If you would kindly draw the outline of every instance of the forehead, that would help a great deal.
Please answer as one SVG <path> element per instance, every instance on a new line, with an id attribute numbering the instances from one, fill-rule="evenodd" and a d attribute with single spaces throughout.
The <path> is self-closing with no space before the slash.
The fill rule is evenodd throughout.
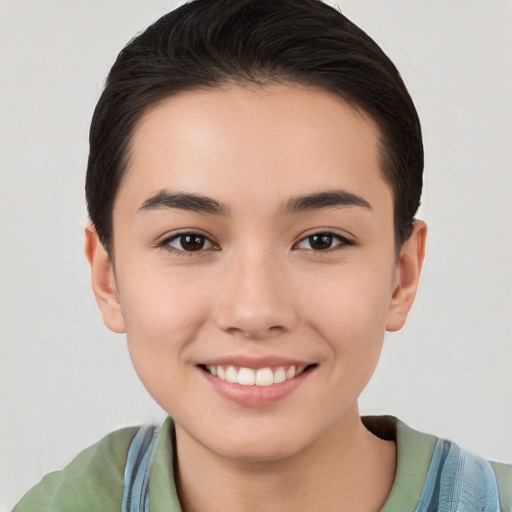
<path id="1" fill-rule="evenodd" d="M 248 87 L 232 86 L 221 89 L 186 92 L 163 101 L 148 111 L 137 126 L 133 135 L 127 172 L 117 196 L 139 208 L 145 194 L 154 193 L 164 188 L 207 195 L 228 203 L 259 203 L 264 198 L 267 205 L 282 202 L 285 196 L 299 195 L 316 190 L 342 188 L 359 195 L 370 194 L 372 186 L 389 195 L 388 187 L 381 177 L 379 165 L 379 133 L 372 119 L 332 94 L 296 86 L 274 85 L 262 87 Z"/>

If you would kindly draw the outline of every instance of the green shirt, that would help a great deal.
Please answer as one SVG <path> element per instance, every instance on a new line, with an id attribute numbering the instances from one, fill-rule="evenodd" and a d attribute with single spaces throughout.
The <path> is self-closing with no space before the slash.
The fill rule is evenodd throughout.
<path id="1" fill-rule="evenodd" d="M 120 512 L 124 488 L 124 472 L 129 446 L 138 429 L 127 428 L 112 433 L 79 454 L 72 462 L 61 471 L 51 473 L 43 478 L 41 482 L 29 491 L 12 512 Z M 433 436 L 417 432 L 395 418 L 388 416 L 376 417 L 364 417 L 363 421 L 367 428 L 379 437 L 389 440 L 395 440 L 397 444 L 397 468 L 393 487 L 381 512 L 413 512 L 419 500 L 437 439 Z M 173 475 L 173 441 L 174 433 L 173 422 L 169 417 L 158 434 L 154 450 L 149 483 L 151 510 L 157 512 L 181 512 Z M 491 463 L 498 481 L 502 511 L 512 512 L 512 466 L 498 463 Z"/>

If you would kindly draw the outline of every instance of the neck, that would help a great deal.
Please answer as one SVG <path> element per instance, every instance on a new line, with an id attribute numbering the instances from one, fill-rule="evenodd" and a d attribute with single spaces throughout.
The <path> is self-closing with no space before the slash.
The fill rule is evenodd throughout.
<path id="1" fill-rule="evenodd" d="M 393 484 L 396 465 L 396 449 L 394 443 L 379 439 L 365 429 L 355 408 L 337 425 L 314 443 L 286 458 L 268 461 L 252 461 L 228 459 L 213 453 L 195 441 L 177 425 L 176 429 L 178 462 L 176 482 L 183 512 L 222 512 L 226 510 L 249 511 L 253 512 L 268 511 L 276 512 L 294 510 L 378 511 L 384 504 Z"/>

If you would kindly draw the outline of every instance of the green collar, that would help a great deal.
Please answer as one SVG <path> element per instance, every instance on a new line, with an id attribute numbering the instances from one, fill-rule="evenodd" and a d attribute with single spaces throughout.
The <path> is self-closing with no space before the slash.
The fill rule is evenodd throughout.
<path id="1" fill-rule="evenodd" d="M 436 441 L 436 437 L 416 431 L 412 429 L 393 416 L 365 416 L 362 420 L 367 429 L 377 436 L 383 439 L 396 441 L 397 449 L 397 467 L 394 482 L 389 496 L 380 512 L 395 512 L 399 510 L 415 510 L 419 501 L 428 470 Z"/>
<path id="2" fill-rule="evenodd" d="M 397 448 L 397 469 L 391 492 L 381 512 L 395 512 L 399 510 L 414 510 L 419 500 L 430 462 L 436 440 L 434 436 L 421 433 L 410 428 L 395 417 L 389 416 L 365 416 L 362 420 L 367 429 L 378 437 L 389 440 L 396 440 Z M 174 449 L 174 424 L 171 418 L 167 418 L 159 433 L 155 446 L 151 470 L 150 489 L 150 504 L 152 510 L 166 510 L 170 512 L 181 512 L 175 484 L 173 471 Z"/>

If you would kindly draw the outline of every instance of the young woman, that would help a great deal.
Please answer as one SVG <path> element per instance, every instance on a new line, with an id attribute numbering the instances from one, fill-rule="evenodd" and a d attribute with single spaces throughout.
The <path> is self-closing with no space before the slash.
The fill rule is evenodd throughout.
<path id="1" fill-rule="evenodd" d="M 357 402 L 378 361 L 385 332 L 402 328 L 414 300 L 424 256 L 426 226 L 415 218 L 422 189 L 423 153 L 420 124 L 412 101 L 394 65 L 366 34 L 335 10 L 316 0 L 197 0 L 166 15 L 125 47 L 114 64 L 92 120 L 86 190 L 91 223 L 86 228 L 86 253 L 91 266 L 93 289 L 105 323 L 113 332 L 126 333 L 130 355 L 142 383 L 170 417 L 160 429 L 131 429 L 115 432 L 81 454 L 61 472 L 50 474 L 21 501 L 14 511 L 44 510 L 263 511 L 312 510 L 361 511 L 510 510 L 512 468 L 470 455 L 453 443 L 414 431 L 392 416 L 360 418 Z"/>

